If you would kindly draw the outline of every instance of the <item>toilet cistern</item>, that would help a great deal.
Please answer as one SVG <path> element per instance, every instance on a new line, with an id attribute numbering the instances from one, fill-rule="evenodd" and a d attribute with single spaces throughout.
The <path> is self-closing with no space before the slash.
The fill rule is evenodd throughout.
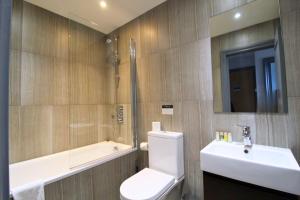
<path id="1" fill-rule="evenodd" d="M 183 146 L 183 133 L 176 132 L 160 131 L 149 131 L 148 134 L 148 142 L 149 164 L 149 168 L 146 168 L 134 175 L 125 180 L 121 185 L 120 190 L 120 196 L 121 200 L 160 200 L 164 198 L 172 189 L 184 179 L 184 169 Z"/>

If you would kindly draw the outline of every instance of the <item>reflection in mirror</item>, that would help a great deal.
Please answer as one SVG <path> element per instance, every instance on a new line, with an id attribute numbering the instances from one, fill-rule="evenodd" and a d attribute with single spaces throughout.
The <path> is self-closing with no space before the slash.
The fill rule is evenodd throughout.
<path id="1" fill-rule="evenodd" d="M 255 0 L 255 1 L 221 14 L 214 16 L 210 19 L 212 57 L 214 92 L 214 112 L 262 112 L 283 113 L 287 112 L 286 82 L 285 77 L 284 57 L 281 30 L 278 0 Z"/>

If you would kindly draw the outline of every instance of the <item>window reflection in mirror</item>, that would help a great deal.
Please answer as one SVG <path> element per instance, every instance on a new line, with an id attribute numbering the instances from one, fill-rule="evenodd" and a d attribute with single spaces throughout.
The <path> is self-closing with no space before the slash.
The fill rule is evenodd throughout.
<path id="1" fill-rule="evenodd" d="M 213 73 L 214 93 L 214 112 L 258 112 L 287 113 L 287 108 L 286 85 L 283 46 L 281 32 L 278 0 L 257 0 L 224 13 L 211 17 L 210 23 L 212 39 L 211 40 Z"/>

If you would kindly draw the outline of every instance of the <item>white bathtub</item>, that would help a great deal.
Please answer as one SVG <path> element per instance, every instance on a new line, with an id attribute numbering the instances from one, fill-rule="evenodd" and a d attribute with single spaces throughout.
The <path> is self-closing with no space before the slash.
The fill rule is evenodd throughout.
<path id="1" fill-rule="evenodd" d="M 46 185 L 57 181 L 67 177 L 94 167 L 101 164 L 114 159 L 121 156 L 129 153 L 135 150 L 132 146 L 122 144 L 109 141 L 110 142 L 103 142 L 86 146 L 79 148 L 50 155 L 41 157 L 34 159 L 21 162 L 10 165 L 10 188 L 11 190 L 17 187 L 36 181 L 43 181 Z"/>

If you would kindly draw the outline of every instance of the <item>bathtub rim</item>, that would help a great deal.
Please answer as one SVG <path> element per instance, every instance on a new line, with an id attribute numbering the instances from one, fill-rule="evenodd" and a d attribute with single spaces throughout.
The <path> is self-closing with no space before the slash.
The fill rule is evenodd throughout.
<path id="1" fill-rule="evenodd" d="M 59 174 L 57 176 L 53 176 L 47 179 L 43 180 L 44 186 L 44 187 L 48 185 L 64 179 L 69 177 L 80 173 L 91 169 L 96 167 L 100 165 L 113 160 L 137 151 L 139 149 L 136 147 L 132 147 L 129 149 L 124 150 L 116 152 L 115 152 L 111 154 L 89 162 L 74 167 L 70 167 L 70 169 L 68 172 Z M 9 187 L 10 194 L 10 198 L 13 199 L 12 193 L 12 189 Z"/>

